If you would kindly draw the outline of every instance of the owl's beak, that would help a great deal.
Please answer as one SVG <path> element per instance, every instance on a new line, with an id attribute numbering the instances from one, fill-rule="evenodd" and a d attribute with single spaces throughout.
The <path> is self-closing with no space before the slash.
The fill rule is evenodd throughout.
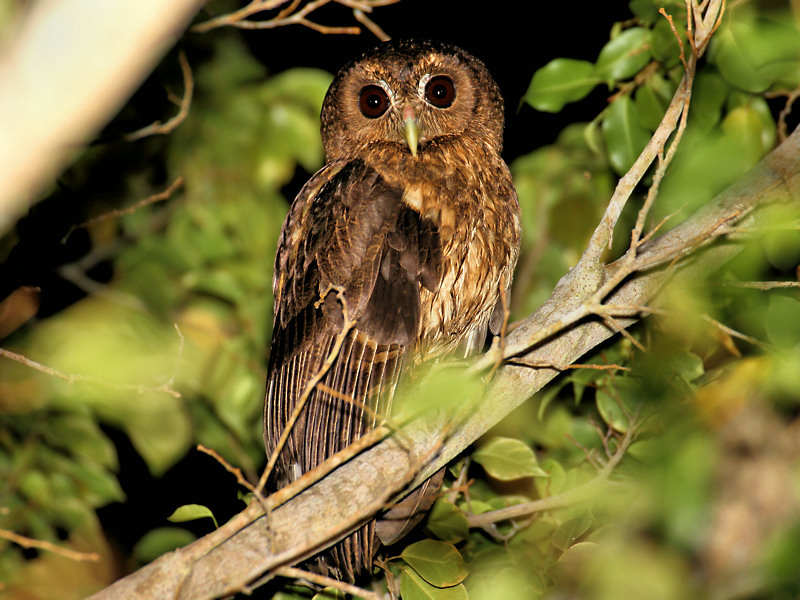
<path id="1" fill-rule="evenodd" d="M 412 155 L 416 158 L 419 139 L 419 130 L 416 117 L 413 108 L 408 105 L 403 109 L 404 131 L 405 139 Z"/>

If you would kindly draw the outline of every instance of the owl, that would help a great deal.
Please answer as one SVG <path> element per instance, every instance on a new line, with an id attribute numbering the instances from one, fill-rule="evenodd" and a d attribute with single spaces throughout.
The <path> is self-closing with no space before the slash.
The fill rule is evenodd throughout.
<path id="1" fill-rule="evenodd" d="M 384 43 L 343 67 L 328 89 L 321 112 L 321 131 L 327 162 L 303 187 L 291 205 L 279 238 L 273 283 L 274 325 L 268 368 L 263 434 L 268 455 L 272 454 L 298 403 L 303 405 L 276 463 L 272 487 L 284 486 L 353 442 L 391 413 L 392 398 L 409 370 L 425 361 L 447 355 L 466 356 L 483 348 L 490 330 L 497 335 L 503 318 L 503 298 L 510 285 L 518 255 L 520 236 L 519 206 L 510 173 L 501 156 L 504 119 L 501 93 L 482 62 L 461 49 L 442 43 L 404 40 Z M 351 581 L 369 571 L 377 545 L 397 541 L 431 504 L 439 483 L 431 480 L 413 493 L 410 511 L 398 506 L 394 516 L 370 522 L 323 554 L 316 566 L 339 578 Z"/>

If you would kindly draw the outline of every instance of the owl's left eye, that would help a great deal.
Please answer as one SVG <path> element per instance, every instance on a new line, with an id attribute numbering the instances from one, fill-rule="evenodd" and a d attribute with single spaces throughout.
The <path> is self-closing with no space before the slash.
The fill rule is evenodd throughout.
<path id="1" fill-rule="evenodd" d="M 385 90 L 381 87 L 377 85 L 367 85 L 360 90 L 359 97 L 359 107 L 363 115 L 369 118 L 377 118 L 383 115 L 389 107 L 389 99 Z"/>
<path id="2" fill-rule="evenodd" d="M 443 75 L 439 75 L 431 78 L 427 83 L 425 89 L 425 98 L 429 103 L 438 108 L 447 108 L 452 105 L 456 97 L 456 90 L 454 82 L 448 77 Z"/>

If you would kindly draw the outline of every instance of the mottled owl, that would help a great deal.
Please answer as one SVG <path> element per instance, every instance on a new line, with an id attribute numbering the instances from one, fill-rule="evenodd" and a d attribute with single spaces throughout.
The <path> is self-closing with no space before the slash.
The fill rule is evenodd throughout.
<path id="1" fill-rule="evenodd" d="M 354 441 L 390 414 L 396 388 L 414 367 L 429 359 L 456 354 L 462 357 L 483 349 L 490 332 L 498 335 L 503 319 L 503 299 L 508 292 L 518 255 L 520 238 L 519 206 L 509 170 L 501 156 L 504 120 L 503 102 L 499 89 L 482 62 L 458 47 L 436 42 L 403 40 L 384 43 L 343 67 L 333 80 L 323 103 L 320 122 L 327 163 L 303 186 L 291 206 L 280 233 L 274 272 L 274 321 L 264 413 L 264 436 L 268 456 L 277 450 L 278 441 L 310 381 L 302 409 L 279 456 L 271 483 L 273 488 L 287 484 Z M 352 581 L 369 570 L 378 541 L 393 543 L 429 508 L 441 479 L 417 489 L 414 513 L 388 520 L 385 528 L 370 522 L 326 552 L 316 564 L 334 576 Z"/>

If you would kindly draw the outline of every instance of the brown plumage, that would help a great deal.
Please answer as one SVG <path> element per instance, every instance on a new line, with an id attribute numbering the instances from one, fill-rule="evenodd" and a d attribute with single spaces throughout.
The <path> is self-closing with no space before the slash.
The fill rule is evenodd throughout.
<path id="1" fill-rule="evenodd" d="M 431 42 L 400 41 L 384 44 L 341 69 L 328 90 L 320 117 L 327 164 L 308 181 L 292 204 L 279 239 L 274 278 L 275 318 L 268 372 L 264 430 L 267 453 L 271 455 L 307 382 L 321 370 L 347 320 L 353 324 L 327 372 L 311 394 L 280 455 L 273 484 L 285 485 L 357 439 L 391 410 L 391 402 L 402 373 L 417 362 L 447 353 L 469 354 L 484 347 L 489 327 L 496 334 L 502 315 L 501 298 L 511 281 L 519 246 L 519 206 L 508 169 L 501 157 L 503 108 L 500 92 L 481 62 L 459 48 Z M 352 580 L 370 567 L 376 545 L 374 521 L 336 545 L 319 562 L 335 576 Z M 403 526 L 378 529 L 388 544 L 406 532 Z M 423 509 L 431 504 L 430 489 L 420 503 Z"/>

